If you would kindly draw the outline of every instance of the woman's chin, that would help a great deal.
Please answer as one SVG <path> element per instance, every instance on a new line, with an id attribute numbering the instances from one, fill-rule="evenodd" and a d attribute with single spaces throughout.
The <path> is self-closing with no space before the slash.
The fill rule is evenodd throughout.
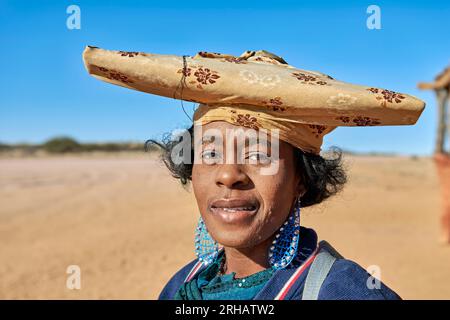
<path id="1" fill-rule="evenodd" d="M 240 232 L 235 232 L 237 231 L 231 232 L 226 231 L 220 232 L 219 230 L 220 236 L 216 238 L 216 241 L 222 246 L 229 248 L 241 249 L 255 246 L 259 242 L 257 238 L 256 240 L 253 232 L 249 232 L 249 230 Z"/>

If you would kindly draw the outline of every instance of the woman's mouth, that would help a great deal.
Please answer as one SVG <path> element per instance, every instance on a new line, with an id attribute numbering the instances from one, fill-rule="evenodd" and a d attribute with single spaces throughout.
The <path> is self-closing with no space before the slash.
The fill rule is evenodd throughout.
<path id="1" fill-rule="evenodd" d="M 255 215 L 259 208 L 259 204 L 257 201 L 250 199 L 244 199 L 234 198 L 232 199 L 222 199 L 213 201 L 209 207 L 211 212 L 219 218 L 224 222 L 229 223 L 239 223 L 244 221 L 250 218 Z"/>

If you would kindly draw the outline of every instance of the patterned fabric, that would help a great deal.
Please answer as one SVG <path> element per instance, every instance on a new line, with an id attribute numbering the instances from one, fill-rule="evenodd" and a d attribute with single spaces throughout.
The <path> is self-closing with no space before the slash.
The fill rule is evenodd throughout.
<path id="1" fill-rule="evenodd" d="M 133 89 L 163 96 L 195 102 L 201 104 L 193 116 L 197 125 L 219 120 L 255 129 L 279 129 L 280 138 L 307 152 L 318 154 L 323 140 L 323 136 L 339 126 L 410 125 L 416 123 L 425 106 L 424 102 L 412 96 L 385 89 L 352 84 L 337 80 L 326 74 L 299 69 L 287 64 L 282 58 L 263 50 L 257 51 L 247 51 L 238 57 L 221 53 L 199 52 L 195 57 L 151 54 L 141 52 L 111 51 L 93 47 L 87 47 L 83 54 L 84 63 L 89 73 L 101 80 Z"/>
<path id="2" fill-rule="evenodd" d="M 219 276 L 217 274 L 221 262 L 224 256 L 224 251 L 221 250 L 215 262 L 211 264 L 205 269 L 195 278 L 181 286 L 173 299 L 178 300 L 249 300 L 253 299 L 271 277 L 273 272 L 272 268 L 268 268 L 259 272 L 243 278 L 235 279 L 235 272 Z"/>
<path id="3" fill-rule="evenodd" d="M 318 300 L 396 300 L 401 299 L 397 294 L 381 282 L 379 287 L 369 288 L 367 284 L 371 276 L 366 270 L 356 263 L 350 260 L 344 259 L 338 259 L 333 265 L 320 290 Z M 286 268 L 275 271 L 270 278 L 252 300 L 272 300 L 276 298 L 286 284 L 295 274 L 298 267 L 305 264 L 308 259 L 314 251 L 317 245 L 317 235 L 313 229 L 301 227 L 301 249 L 293 262 Z M 176 272 L 165 286 L 159 296 L 159 300 L 174 300 L 176 294 L 184 284 L 187 276 L 199 259 L 195 259 Z M 300 300 L 302 297 L 305 280 L 309 270 L 309 266 L 300 275 L 289 289 L 283 299 L 286 300 Z M 201 273 L 201 269 L 197 275 Z M 192 279 L 196 279 L 195 275 Z"/>
<path id="4" fill-rule="evenodd" d="M 295 289 L 283 290 L 283 286 L 294 276 L 299 267 L 303 266 L 314 252 L 317 246 L 317 236 L 313 230 L 304 227 L 300 227 L 300 238 L 299 247 L 296 254 L 291 262 L 286 268 L 277 270 L 270 268 L 241 279 L 234 279 L 234 273 L 219 277 L 215 277 L 219 265 L 224 253 L 222 249 L 213 264 L 204 267 L 197 270 L 194 275 L 180 284 L 176 293 L 173 298 L 177 300 L 226 299 L 231 297 L 231 299 L 262 299 L 266 295 L 273 295 L 273 299 L 279 292 L 284 291 L 283 295 L 289 297 Z M 274 277 L 280 282 L 275 285 L 273 283 Z M 186 277 L 190 271 L 185 269 L 182 273 L 188 272 L 184 276 Z M 191 264 L 187 265 L 192 268 L 195 266 Z M 167 288 L 171 288 L 168 284 Z M 244 283 L 241 282 L 245 279 Z"/>

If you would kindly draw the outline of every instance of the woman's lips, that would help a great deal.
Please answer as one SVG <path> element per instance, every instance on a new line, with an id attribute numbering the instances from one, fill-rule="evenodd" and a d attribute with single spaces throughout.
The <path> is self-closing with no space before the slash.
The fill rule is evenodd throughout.
<path id="1" fill-rule="evenodd" d="M 210 206 L 210 211 L 219 218 L 223 221 L 227 223 L 238 223 L 242 222 L 256 214 L 259 208 L 259 204 L 257 201 L 250 199 L 241 199 L 236 198 L 232 199 L 222 199 L 213 201 Z"/>

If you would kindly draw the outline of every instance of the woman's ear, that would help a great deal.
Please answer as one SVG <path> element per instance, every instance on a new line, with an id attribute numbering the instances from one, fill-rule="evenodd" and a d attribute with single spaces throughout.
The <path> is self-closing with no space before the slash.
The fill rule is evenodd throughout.
<path id="1" fill-rule="evenodd" d="M 303 175 L 301 171 L 302 170 L 302 166 L 300 164 L 300 158 L 302 157 L 301 153 L 302 152 L 297 149 L 294 148 L 294 163 L 295 167 L 296 183 L 296 194 L 300 196 L 301 198 L 306 192 L 306 188 L 304 184 L 304 180 Z"/>
<path id="2" fill-rule="evenodd" d="M 303 196 L 306 192 L 306 188 L 302 182 L 301 181 L 298 185 L 297 189 L 297 193 L 300 197 L 304 197 Z"/>

